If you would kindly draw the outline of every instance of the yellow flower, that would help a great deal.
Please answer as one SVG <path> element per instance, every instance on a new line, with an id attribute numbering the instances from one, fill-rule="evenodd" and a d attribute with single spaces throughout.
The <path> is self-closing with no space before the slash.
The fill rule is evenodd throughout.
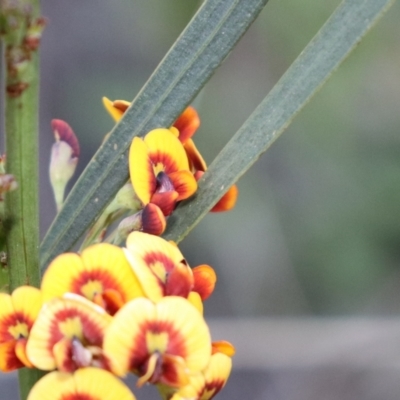
<path id="1" fill-rule="evenodd" d="M 55 371 L 48 374 L 41 379 L 35 384 L 30 393 L 27 400 L 122 400 L 135 400 L 135 398 L 126 385 L 124 384 L 113 375 L 107 371 L 94 368 L 84 368 L 78 370 L 72 374 Z"/>
<path id="2" fill-rule="evenodd" d="M 67 292 L 79 294 L 99 305 L 112 315 L 124 304 L 131 299 L 142 296 L 143 292 L 136 277 L 127 261 L 121 248 L 105 243 L 101 243 L 86 248 L 81 255 L 74 253 L 65 253 L 54 259 L 44 274 L 41 287 L 44 301 L 61 296 Z"/>
<path id="3" fill-rule="evenodd" d="M 26 355 L 26 344 L 32 327 L 42 305 L 42 297 L 40 291 L 34 287 L 24 286 L 20 286 L 10 295 L 4 293 L 0 293 L 0 370 L 7 372 L 22 367 L 33 367 Z"/>
<path id="4" fill-rule="evenodd" d="M 147 299 L 143 298 L 133 300 L 127 304 L 115 315 L 114 319 L 106 333 L 104 341 L 104 351 L 111 364 L 111 371 L 120 376 L 125 376 L 129 370 L 139 375 L 138 387 L 147 382 L 166 385 L 177 388 L 185 386 L 189 381 L 189 375 L 203 370 L 209 362 L 211 353 L 210 332 L 202 316 L 187 300 L 180 297 L 171 296 L 163 298 L 156 304 Z"/>
<path id="5" fill-rule="evenodd" d="M 58 369 L 63 372 L 72 372 L 79 368 L 90 366 L 94 366 L 102 368 L 108 368 L 108 362 L 102 351 L 103 339 L 105 331 L 112 319 L 103 309 L 82 297 L 74 294 L 67 294 L 62 298 L 54 298 L 43 306 L 31 331 L 26 349 L 27 355 L 34 366 L 43 370 L 49 370 Z"/>

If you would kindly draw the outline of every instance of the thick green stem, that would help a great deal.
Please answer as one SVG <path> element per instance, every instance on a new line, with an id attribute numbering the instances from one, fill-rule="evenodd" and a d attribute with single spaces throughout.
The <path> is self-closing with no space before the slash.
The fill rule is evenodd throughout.
<path id="1" fill-rule="evenodd" d="M 17 97 L 6 96 L 6 136 L 7 172 L 14 176 L 18 184 L 18 189 L 6 195 L 6 211 L 12 222 L 7 238 L 7 249 L 8 255 L 7 260 L 10 273 L 10 285 L 12 289 L 22 285 L 39 286 L 40 278 L 38 266 L 39 260 L 38 250 L 39 242 L 38 193 L 38 94 L 38 77 L 33 73 L 26 90 Z M 37 71 L 37 58 L 35 54 L 32 60 L 32 72 Z"/>
<path id="2" fill-rule="evenodd" d="M 11 221 L 11 225 L 7 234 L 7 263 L 10 275 L 10 291 L 21 285 L 29 285 L 38 287 L 40 283 L 39 260 L 38 165 L 38 97 L 39 77 L 37 49 L 43 24 L 43 20 L 39 16 L 39 0 L 22 0 L 18 3 L 14 3 L 12 8 L 6 5 L 0 10 L 4 26 L 4 32 L 3 41 L 5 49 L 5 62 L 6 66 L 5 75 L 6 88 L 5 92 L 6 150 L 7 156 L 6 171 L 14 176 L 18 184 L 18 189 L 6 195 L 6 215 Z M 19 372 L 20 392 L 21 400 L 25 400 L 32 386 L 42 374 L 38 371 L 24 369 Z"/>

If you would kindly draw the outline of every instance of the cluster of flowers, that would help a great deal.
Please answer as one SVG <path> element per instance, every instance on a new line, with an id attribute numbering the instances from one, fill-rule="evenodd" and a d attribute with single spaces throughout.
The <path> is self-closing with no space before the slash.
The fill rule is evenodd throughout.
<path id="1" fill-rule="evenodd" d="M 225 384 L 231 371 L 231 358 L 235 352 L 233 346 L 227 341 L 212 342 L 209 329 L 203 317 L 203 302 L 213 292 L 216 281 L 215 271 L 206 264 L 191 269 L 176 244 L 155 235 L 154 226 L 165 226 L 165 217 L 171 214 L 177 203 L 193 194 L 197 187 L 196 180 L 206 168 L 190 137 L 198 125 L 196 112 L 189 107 L 171 129 L 157 129 L 148 133 L 143 139 L 134 138 L 130 151 L 131 185 L 141 205 L 139 226 L 126 230 L 126 244 L 124 248 L 105 242 L 87 245 L 80 253 L 63 253 L 53 260 L 44 274 L 40 289 L 27 286 L 18 287 L 11 295 L 0 292 L 0 370 L 7 372 L 22 367 L 51 371 L 37 382 L 29 394 L 28 400 L 132 400 L 136 398 L 120 379 L 131 373 L 137 375 L 137 387 L 148 383 L 156 385 L 164 400 L 208 400 L 215 396 Z M 66 159 L 72 166 L 80 153 L 76 138 L 63 134 L 71 129 L 57 119 L 52 126 L 56 128 L 58 157 L 62 152 L 63 143 L 70 144 Z M 232 187 L 216 207 L 219 211 L 231 208 L 236 200 L 237 189 Z M 106 106 L 118 120 L 128 103 L 106 101 Z M 60 178 L 53 170 L 53 182 Z M 94 241 L 99 240 L 97 235 L 88 236 Z"/>

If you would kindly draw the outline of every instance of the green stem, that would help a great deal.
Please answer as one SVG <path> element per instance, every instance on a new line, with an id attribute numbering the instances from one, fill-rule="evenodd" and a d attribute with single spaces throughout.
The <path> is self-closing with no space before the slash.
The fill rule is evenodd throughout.
<path id="1" fill-rule="evenodd" d="M 12 290 L 22 285 L 40 286 L 40 276 L 38 267 L 39 261 L 38 249 L 39 244 L 38 193 L 38 150 L 37 146 L 38 140 L 38 78 L 37 74 L 32 74 L 32 78 L 29 82 L 29 86 L 20 96 L 13 98 L 6 95 L 6 134 L 7 172 L 14 176 L 18 184 L 18 189 L 6 195 L 6 211 L 12 222 L 7 238 L 8 263 L 10 274 L 10 285 Z M 32 72 L 39 70 L 36 54 L 32 60 Z"/>
<path id="2" fill-rule="evenodd" d="M 39 220 L 38 197 L 38 99 L 39 77 L 39 61 L 37 52 L 43 21 L 39 16 L 39 0 L 22 0 L 11 8 L 6 5 L 0 10 L 4 25 L 4 32 L 3 41 L 5 49 L 6 78 L 5 105 L 6 136 L 5 140 L 7 156 L 6 171 L 14 176 L 18 184 L 18 189 L 6 195 L 6 209 L 7 217 L 11 219 L 11 226 L 7 234 L 7 260 L 10 276 L 10 291 L 22 285 L 29 285 L 38 287 L 40 283 L 39 260 Z M 41 375 L 40 371 L 21 369 L 19 375 L 20 395 L 22 400 L 26 399 L 31 388 Z"/>

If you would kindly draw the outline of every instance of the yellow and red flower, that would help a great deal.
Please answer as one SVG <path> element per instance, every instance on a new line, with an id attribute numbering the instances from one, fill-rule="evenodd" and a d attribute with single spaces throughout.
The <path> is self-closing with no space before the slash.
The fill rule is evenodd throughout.
<path id="1" fill-rule="evenodd" d="M 178 296 L 186 298 L 193 298 L 193 292 L 197 293 L 203 301 L 210 295 L 214 288 L 216 280 L 216 275 L 212 268 L 207 265 L 198 266 L 192 270 L 188 265 L 184 257 L 176 245 L 162 238 L 141 232 L 132 232 L 127 239 L 125 253 L 128 260 L 139 281 L 146 296 L 156 302 L 165 296 Z M 199 303 L 194 300 L 194 304 L 199 308 Z"/>
<path id="2" fill-rule="evenodd" d="M 73 294 L 67 294 L 62 298 L 56 298 L 50 301 L 43 306 L 31 331 L 26 348 L 27 356 L 34 366 L 43 370 L 50 370 L 57 369 L 63 372 L 72 372 L 79 368 L 91 366 L 103 368 L 108 368 L 108 360 L 104 357 L 102 349 L 104 334 L 112 319 L 102 308 L 94 304 L 83 297 Z"/>
<path id="3" fill-rule="evenodd" d="M 111 244 L 101 243 L 86 248 L 81 255 L 74 253 L 65 253 L 54 259 L 44 274 L 41 287 L 44 301 L 60 296 L 68 292 L 78 294 L 99 305 L 112 315 L 124 304 L 132 299 L 144 295 L 137 279 L 125 257 L 122 249 Z"/>
<path id="4" fill-rule="evenodd" d="M 192 137 L 200 125 L 200 119 L 198 113 L 193 107 L 189 106 L 183 112 L 174 123 L 173 126 L 177 131 L 172 131 L 178 138 L 185 150 L 189 163 L 190 170 L 194 175 L 196 180 L 198 181 L 207 169 L 207 165 L 194 143 Z M 210 211 L 214 212 L 230 211 L 235 206 L 238 195 L 238 189 L 236 185 L 232 185 L 228 190 Z M 118 122 L 130 105 L 130 102 L 119 100 L 112 101 L 105 97 L 103 97 L 103 103 L 106 109 L 115 121 Z"/>
<path id="5" fill-rule="evenodd" d="M 177 128 L 179 132 L 179 139 L 183 144 L 189 160 L 192 172 L 193 172 L 196 180 L 199 180 L 207 169 L 207 165 L 191 138 L 200 125 L 200 119 L 196 110 L 192 107 L 188 107 L 175 122 L 173 126 Z M 219 212 L 228 211 L 232 209 L 236 203 L 238 195 L 238 189 L 236 185 L 232 185 L 228 190 L 221 198 L 211 210 L 213 212 Z"/>
<path id="6" fill-rule="evenodd" d="M 131 392 L 128 387 L 108 371 L 95 368 L 84 368 L 76 371 L 72 374 L 55 371 L 48 374 L 41 379 L 35 384 L 30 393 L 27 400 L 121 400 L 135 400 L 135 396 Z"/>
<path id="7" fill-rule="evenodd" d="M 143 205 L 151 203 L 156 204 L 162 211 L 166 217 L 171 214 L 177 202 L 188 198 L 197 190 L 197 183 L 193 175 L 189 169 L 189 164 L 187 156 L 183 146 L 172 129 L 163 129 L 161 128 L 150 131 L 144 138 L 135 137 L 132 142 L 129 154 L 129 164 L 130 176 L 133 187 L 138 198 L 142 201 Z"/>
<path id="8" fill-rule="evenodd" d="M 204 370 L 199 373 L 191 375 L 189 384 L 175 391 L 169 387 L 160 385 L 159 388 L 160 392 L 169 400 L 210 400 L 225 386 L 230 374 L 232 366 L 232 362 L 231 358 L 235 352 L 235 348 L 228 342 L 223 341 L 212 343 L 213 352 L 208 365 Z"/>
<path id="9" fill-rule="evenodd" d="M 26 286 L 20 286 L 10 295 L 4 293 L 0 293 L 0 371 L 7 372 L 23 367 L 31 367 L 33 366 L 26 354 L 26 344 L 32 327 L 42 305 L 42 297 L 40 292 L 37 288 Z"/>
<path id="10" fill-rule="evenodd" d="M 180 297 L 172 296 L 161 299 L 158 303 L 154 304 L 151 300 L 143 298 L 133 300 L 127 304 L 115 315 L 114 319 L 106 333 L 104 341 L 104 352 L 110 361 L 111 369 L 117 376 L 124 376 L 130 371 L 139 374 L 138 387 L 147 382 L 179 388 L 188 384 L 190 374 L 202 371 L 209 363 L 211 352 L 211 346 L 209 330 L 201 314 L 187 300 Z"/>

